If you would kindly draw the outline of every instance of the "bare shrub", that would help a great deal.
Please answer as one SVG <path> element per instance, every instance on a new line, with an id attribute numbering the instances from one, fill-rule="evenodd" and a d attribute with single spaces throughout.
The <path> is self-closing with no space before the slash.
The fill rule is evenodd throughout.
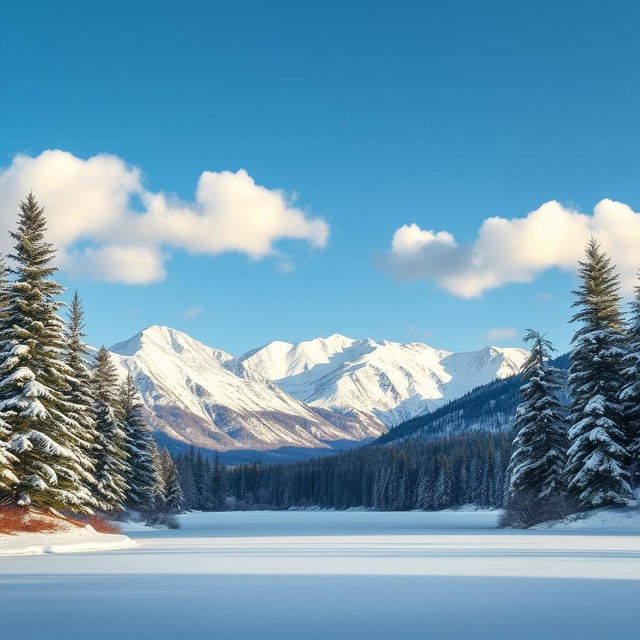
<path id="1" fill-rule="evenodd" d="M 146 514 L 145 522 L 148 526 L 161 527 L 165 527 L 169 529 L 179 529 L 181 525 L 178 518 L 173 514 L 162 511 L 151 511 Z"/>
<path id="2" fill-rule="evenodd" d="M 541 523 L 550 521 L 561 520 L 579 511 L 579 505 L 572 499 L 564 495 L 556 495 L 541 499 L 533 494 L 519 494 L 509 500 L 499 520 L 499 526 L 505 528 L 511 528 L 526 529 Z"/>

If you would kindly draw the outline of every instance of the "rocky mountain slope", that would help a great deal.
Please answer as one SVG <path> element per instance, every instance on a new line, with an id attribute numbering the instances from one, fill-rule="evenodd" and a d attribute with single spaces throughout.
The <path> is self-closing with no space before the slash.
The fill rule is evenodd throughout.
<path id="1" fill-rule="evenodd" d="M 402 421 L 428 412 L 482 384 L 516 373 L 526 354 L 524 350 L 489 347 L 478 352 L 454 353 L 434 349 L 422 343 L 403 344 L 385 341 L 357 340 L 337 335 L 294 344 L 275 342 L 237 359 L 225 352 L 205 345 L 177 330 L 161 326 L 153 326 L 110 348 L 122 376 L 129 370 L 134 377 L 159 440 L 177 446 L 193 445 L 224 452 L 271 452 L 289 459 L 342 448 L 377 438 Z"/>
<path id="2" fill-rule="evenodd" d="M 131 371 L 147 408 L 152 416 L 155 428 L 171 439 L 180 442 L 217 450 L 242 449 L 275 449 L 282 447 L 322 448 L 328 446 L 325 442 L 344 438 L 344 433 L 301 402 L 297 400 L 226 352 L 209 347 L 178 331 L 167 327 L 152 326 L 110 349 L 121 372 Z"/>
<path id="3" fill-rule="evenodd" d="M 431 411 L 477 387 L 497 379 L 505 378 L 518 372 L 528 352 L 522 349 L 490 347 L 474 352 L 454 353 L 435 349 L 423 343 L 400 343 L 367 339 L 353 339 L 338 334 L 296 344 L 273 342 L 242 357 L 242 362 L 265 377 L 273 380 L 287 393 L 315 408 L 347 415 L 357 415 L 379 424 L 383 432 L 404 421 Z"/>

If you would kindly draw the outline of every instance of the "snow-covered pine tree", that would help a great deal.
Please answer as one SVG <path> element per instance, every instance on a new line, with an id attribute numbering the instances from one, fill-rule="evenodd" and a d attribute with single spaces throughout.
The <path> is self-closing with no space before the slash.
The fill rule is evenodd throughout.
<path id="1" fill-rule="evenodd" d="M 509 466 L 510 478 L 510 494 L 515 497 L 521 495 L 539 499 L 544 499 L 561 495 L 565 489 L 565 473 L 567 441 L 567 430 L 566 413 L 558 398 L 558 394 L 563 385 L 560 371 L 548 363 L 554 349 L 550 341 L 536 331 L 528 330 L 523 340 L 532 344 L 530 352 L 521 369 L 522 384 L 520 388 L 521 401 L 517 409 L 514 430 L 513 450 Z"/>
<path id="2" fill-rule="evenodd" d="M 441 455 L 438 461 L 439 468 L 437 480 L 434 487 L 433 506 L 436 510 L 443 509 L 451 505 L 452 478 L 451 469 L 448 457 L 445 455 Z"/>
<path id="3" fill-rule="evenodd" d="M 106 349 L 102 347 L 98 352 L 94 362 L 92 381 L 97 440 L 98 447 L 95 460 L 96 496 L 100 509 L 107 512 L 123 510 L 128 488 L 126 478 L 128 471 L 127 455 L 125 445 L 125 433 L 123 427 L 118 395 L 119 388 L 116 370 Z"/>
<path id="4" fill-rule="evenodd" d="M 194 485 L 193 508 L 200 510 L 206 508 L 205 489 L 207 474 L 206 475 L 205 461 L 200 450 L 190 449 L 192 472 L 194 480 Z"/>
<path id="5" fill-rule="evenodd" d="M 224 510 L 225 504 L 225 471 L 224 466 L 220 461 L 216 451 L 214 458 L 214 462 L 209 471 L 207 479 L 206 502 L 206 509 L 214 511 L 219 511 Z M 183 487 L 184 482 L 180 483 Z"/>
<path id="6" fill-rule="evenodd" d="M 122 421 L 125 434 L 125 446 L 128 456 L 128 470 L 125 479 L 129 487 L 126 498 L 127 505 L 133 509 L 147 510 L 153 507 L 157 493 L 158 479 L 158 473 L 154 457 L 155 447 L 151 434 L 144 419 L 143 408 L 133 377 L 130 372 L 120 388 L 120 404 L 122 412 Z"/>
<path id="7" fill-rule="evenodd" d="M 187 509 L 195 508 L 196 500 L 196 492 L 195 481 L 193 475 L 191 449 L 189 451 L 179 456 L 176 461 L 180 478 L 183 495 L 183 506 Z M 164 487 L 161 492 L 164 496 Z M 159 478 L 162 480 L 162 473 Z"/>
<path id="8" fill-rule="evenodd" d="M 10 452 L 8 442 L 11 431 L 10 425 L 3 420 L 0 420 L 0 505 L 10 500 L 12 490 L 19 481 L 13 470 L 13 465 L 18 459 Z M 8 306 L 8 278 L 9 270 L 4 259 L 0 256 L 0 323 L 6 317 Z"/>
<path id="9" fill-rule="evenodd" d="M 161 450 L 160 455 L 160 465 L 162 480 L 164 487 L 164 510 L 169 513 L 180 513 L 183 503 L 183 496 L 178 469 L 167 448 Z"/>
<path id="10" fill-rule="evenodd" d="M 631 315 L 628 329 L 626 354 L 623 359 L 623 388 L 620 394 L 623 412 L 625 431 L 625 441 L 631 458 L 630 465 L 631 484 L 636 488 L 640 483 L 640 284 L 635 289 L 635 295 L 630 306 Z"/>
<path id="11" fill-rule="evenodd" d="M 610 259 L 593 237 L 586 247 L 586 259 L 580 262 L 579 273 L 582 282 L 575 292 L 577 298 L 573 305 L 578 309 L 571 320 L 580 325 L 572 340 L 573 346 L 570 357 L 569 383 L 571 394 L 567 472 L 569 491 L 584 508 L 630 505 L 633 501 L 627 468 L 629 456 L 624 446 L 623 417 L 619 396 L 622 384 L 622 359 L 624 355 L 624 331 L 619 304 L 619 278 Z"/>
<path id="12" fill-rule="evenodd" d="M 10 425 L 0 418 L 0 505 L 6 504 L 11 502 L 12 493 L 19 481 L 14 470 L 14 464 L 18 462 L 17 457 L 10 451 L 8 439 L 11 433 Z"/>
<path id="13" fill-rule="evenodd" d="M 97 451 L 97 437 L 93 404 L 92 383 L 92 377 L 87 358 L 88 354 L 87 346 L 84 342 L 84 311 L 79 296 L 76 291 L 69 306 L 67 318 L 66 333 L 66 341 L 64 353 L 65 361 L 71 371 L 68 381 L 69 390 L 66 397 L 73 403 L 73 417 L 78 425 L 75 433 L 77 446 L 80 450 L 83 460 L 89 461 L 91 465 L 85 464 L 85 472 L 83 480 L 92 494 L 95 492 L 96 484 L 94 475 L 95 471 L 94 465 Z"/>
<path id="14" fill-rule="evenodd" d="M 9 426 L 9 448 L 17 459 L 12 468 L 18 480 L 11 499 L 19 505 L 70 509 L 79 512 L 90 512 L 91 496 L 83 479 L 91 463 L 83 456 L 77 444 L 79 426 L 73 416 L 75 407 L 66 398 L 71 371 L 64 361 L 64 326 L 57 313 L 62 303 L 56 299 L 64 289 L 52 277 L 58 268 L 53 265 L 55 250 L 45 239 L 46 221 L 43 208 L 38 205 L 32 193 L 21 203 L 17 230 L 10 234 L 15 241 L 12 272 L 14 277 L 8 285 L 8 304 L 0 325 L 0 416 Z"/>

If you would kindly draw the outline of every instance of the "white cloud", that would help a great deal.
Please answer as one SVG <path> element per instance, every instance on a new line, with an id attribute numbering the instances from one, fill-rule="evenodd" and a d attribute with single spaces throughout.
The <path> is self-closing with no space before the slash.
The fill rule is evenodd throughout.
<path id="1" fill-rule="evenodd" d="M 183 313 L 182 316 L 183 319 L 191 319 L 201 315 L 203 310 L 201 306 L 196 305 L 186 309 Z"/>
<path id="2" fill-rule="evenodd" d="M 484 333 L 482 337 L 484 341 L 492 344 L 498 342 L 505 340 L 512 340 L 518 336 L 516 329 L 509 327 L 504 327 L 502 328 L 494 328 L 489 330 Z"/>
<path id="3" fill-rule="evenodd" d="M 131 283 L 151 282 L 165 277 L 164 262 L 168 254 L 167 249 L 182 249 L 193 253 L 214 255 L 235 250 L 256 259 L 275 254 L 274 244 L 284 238 L 303 240 L 318 248 L 326 246 L 329 230 L 326 222 L 294 206 L 293 202 L 282 190 L 271 190 L 257 184 L 246 171 L 203 172 L 198 178 L 194 202 L 183 202 L 162 192 L 153 192 L 145 188 L 140 170 L 111 155 L 100 155 L 84 160 L 64 151 L 44 151 L 37 158 L 18 154 L 9 167 L 0 170 L 0 231 L 14 229 L 18 204 L 29 190 L 33 190 L 38 200 L 46 209 L 50 239 L 63 250 L 63 264 L 73 273 L 101 279 Z M 0 250 L 6 251 L 10 245 L 8 234 L 0 233 Z"/>
<path id="4" fill-rule="evenodd" d="M 590 235 L 594 235 L 615 260 L 621 273 L 624 291 L 631 291 L 637 279 L 637 271 L 640 266 L 640 213 L 634 212 L 628 205 L 605 198 L 595 206 L 593 214 L 583 214 L 551 200 L 524 217 L 508 219 L 493 217 L 484 220 L 473 243 L 469 245 L 459 245 L 452 234 L 445 231 L 435 232 L 422 229 L 414 223 L 400 227 L 394 234 L 390 250 L 383 259 L 383 266 L 399 278 L 433 280 L 442 288 L 456 295 L 467 298 L 477 297 L 487 290 L 512 282 L 530 282 L 540 273 L 553 267 L 575 272 L 578 260 L 583 257 L 585 245 Z"/>
<path id="5" fill-rule="evenodd" d="M 83 277 L 110 282 L 119 282 L 127 284 L 144 284 L 162 280 L 165 276 L 162 253 L 153 247 L 107 245 L 109 246 L 91 247 L 61 255 L 61 262 L 66 271 L 73 277 Z"/>

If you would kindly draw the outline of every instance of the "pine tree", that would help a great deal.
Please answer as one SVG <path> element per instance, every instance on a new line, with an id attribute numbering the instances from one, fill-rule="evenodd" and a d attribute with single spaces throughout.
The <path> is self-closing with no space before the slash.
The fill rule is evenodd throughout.
<path id="1" fill-rule="evenodd" d="M 53 264 L 55 249 L 45 240 L 46 222 L 43 208 L 38 205 L 32 193 L 21 203 L 17 230 L 10 234 L 15 241 L 12 272 L 14 277 L 8 286 L 8 304 L 0 323 L 0 416 L 8 426 L 9 451 L 17 458 L 12 470 L 18 481 L 11 499 L 18 505 L 48 508 L 65 508 L 80 512 L 90 512 L 91 497 L 84 481 L 92 463 L 83 456 L 78 441 L 82 430 L 74 417 L 75 406 L 65 398 L 69 389 L 68 380 L 72 372 L 63 360 L 64 344 L 64 326 L 57 314 L 62 304 L 57 299 L 64 289 L 52 278 L 57 269 Z"/>
<path id="2" fill-rule="evenodd" d="M 439 468 L 438 477 L 434 487 L 433 505 L 435 509 L 441 509 L 445 508 L 451 504 L 451 489 L 452 482 L 451 469 L 448 457 L 444 455 L 438 460 Z"/>
<path id="3" fill-rule="evenodd" d="M 88 361 L 88 350 L 83 338 L 87 337 L 84 331 L 84 311 L 78 293 L 75 292 L 68 310 L 64 356 L 65 361 L 71 372 L 68 378 L 68 385 L 67 398 L 73 405 L 73 417 L 78 426 L 75 432 L 77 437 L 76 442 L 84 460 L 90 461 L 90 465 L 86 465 L 83 480 L 90 492 L 95 493 L 95 469 L 94 465 L 97 452 L 97 436 L 93 404 L 92 385 L 92 377 Z"/>
<path id="4" fill-rule="evenodd" d="M 208 508 L 214 511 L 220 511 L 224 509 L 225 505 L 225 471 L 224 466 L 220 461 L 216 451 L 214 458 L 214 463 L 209 475 L 209 493 Z"/>
<path id="5" fill-rule="evenodd" d="M 123 511 L 128 488 L 126 480 L 128 470 L 127 455 L 125 445 L 125 434 L 118 399 L 118 377 L 108 352 L 103 346 L 99 351 L 95 360 L 92 379 L 98 450 L 95 465 L 95 475 L 97 484 L 96 495 L 100 508 L 105 511 Z"/>
<path id="6" fill-rule="evenodd" d="M 156 478 L 156 482 L 154 489 L 153 501 L 149 508 L 154 512 L 160 512 L 164 510 L 164 500 L 166 492 L 166 488 L 164 480 L 161 455 L 154 441 L 152 439 L 152 445 L 151 452 Z"/>
<path id="7" fill-rule="evenodd" d="M 19 481 L 14 470 L 14 465 L 18 462 L 18 458 L 11 452 L 8 440 L 11 433 L 11 426 L 0 418 L 0 506 L 11 502 L 12 493 Z"/>
<path id="8" fill-rule="evenodd" d="M 199 510 L 206 508 L 205 501 L 205 488 L 207 475 L 206 472 L 205 463 L 201 451 L 194 448 L 190 448 L 191 465 L 194 482 L 194 493 L 192 507 Z"/>
<path id="9" fill-rule="evenodd" d="M 631 304 L 631 316 L 627 339 L 627 347 L 626 354 L 623 359 L 623 388 L 620 394 L 624 418 L 625 434 L 625 440 L 631 459 L 630 469 L 632 486 L 638 486 L 640 482 L 640 284 L 635 289 L 635 296 Z"/>
<path id="10" fill-rule="evenodd" d="M 564 492 L 564 475 L 567 443 L 566 436 L 567 425 L 565 412 L 558 398 L 558 394 L 563 385 L 559 371 L 547 363 L 554 350 L 550 341 L 536 331 L 528 330 L 523 340 L 532 343 L 532 348 L 521 370 L 523 383 L 519 390 L 522 400 L 517 409 L 514 431 L 513 451 L 510 462 L 510 492 L 512 496 L 525 495 L 532 498 L 543 499 L 560 495 Z"/>
<path id="11" fill-rule="evenodd" d="M 163 449 L 160 453 L 160 466 L 164 490 L 164 510 L 169 513 L 180 513 L 183 503 L 183 497 L 178 469 L 167 449 Z"/>
<path id="12" fill-rule="evenodd" d="M 152 437 L 144 419 L 142 405 L 134 381 L 133 376 L 129 373 L 120 390 L 120 405 L 122 413 L 122 421 L 125 434 L 125 446 L 128 457 L 128 472 L 125 479 L 129 487 L 126 498 L 128 506 L 134 509 L 150 509 L 154 504 L 157 492 L 158 474 L 154 457 L 155 446 Z"/>
<path id="13" fill-rule="evenodd" d="M 17 458 L 10 452 L 8 440 L 11 432 L 10 425 L 3 420 L 0 420 L 0 505 L 10 500 L 11 492 L 19 481 L 13 470 L 13 465 L 17 462 Z M 9 301 L 8 294 L 8 283 L 7 279 L 9 270 L 4 259 L 0 257 L 0 323 L 6 318 Z"/>
<path id="14" fill-rule="evenodd" d="M 580 262 L 579 273 L 582 282 L 575 292 L 577 298 L 573 306 L 578 309 L 571 321 L 580 325 L 572 341 L 573 346 L 570 358 L 569 382 L 571 394 L 569 441 L 567 471 L 569 492 L 586 508 L 629 505 L 633 500 L 627 469 L 629 457 L 624 445 L 622 425 L 623 416 L 619 396 L 622 380 L 622 364 L 624 341 L 622 319 L 619 307 L 619 279 L 609 257 L 602 251 L 596 240 L 590 239 L 586 252 L 586 260 Z"/>
<path id="15" fill-rule="evenodd" d="M 195 481 L 193 475 L 191 450 L 187 452 L 179 455 L 176 460 L 176 463 L 181 481 L 181 486 L 183 493 L 183 504 L 184 508 L 189 509 L 195 508 L 197 491 L 196 492 Z"/>

